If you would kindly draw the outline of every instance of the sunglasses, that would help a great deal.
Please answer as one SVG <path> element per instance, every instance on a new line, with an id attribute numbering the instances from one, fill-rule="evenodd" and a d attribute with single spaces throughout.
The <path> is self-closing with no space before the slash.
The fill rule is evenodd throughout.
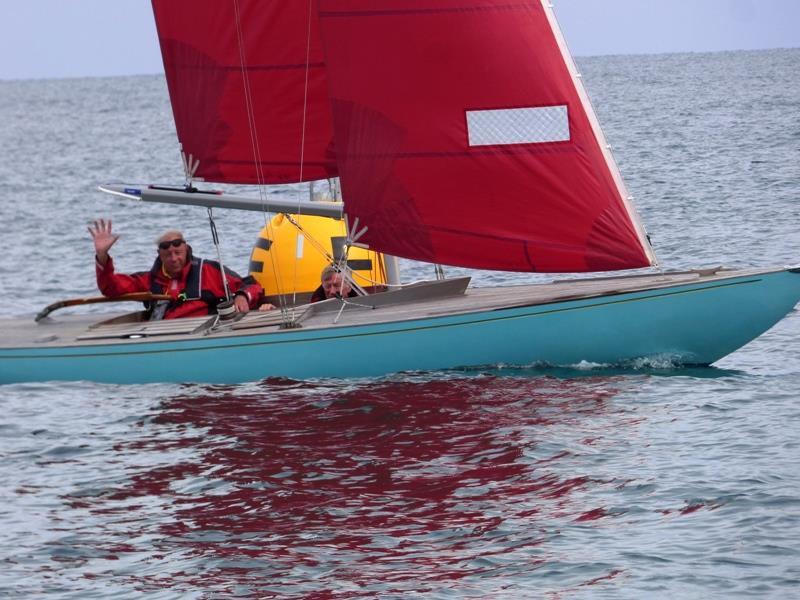
<path id="1" fill-rule="evenodd" d="M 186 241 L 182 239 L 173 239 L 175 240 L 165 241 L 158 244 L 158 248 L 161 250 L 166 250 L 172 247 L 176 248 L 181 246 Z"/>

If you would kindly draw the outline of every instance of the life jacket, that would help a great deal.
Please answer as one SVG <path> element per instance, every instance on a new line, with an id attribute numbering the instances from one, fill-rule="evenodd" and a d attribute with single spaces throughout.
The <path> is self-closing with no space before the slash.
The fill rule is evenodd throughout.
<path id="1" fill-rule="evenodd" d="M 187 276 L 184 289 L 180 291 L 177 298 L 168 302 L 165 309 L 159 318 L 177 306 L 188 301 L 201 300 L 209 306 L 209 314 L 216 314 L 218 304 L 224 301 L 225 297 L 220 297 L 202 287 L 203 267 L 206 263 L 212 266 L 221 274 L 221 269 L 218 262 L 195 257 L 191 257 L 189 270 Z M 162 261 L 157 257 L 150 272 L 150 292 L 154 294 L 164 294 L 163 285 L 157 279 L 162 272 Z M 151 313 L 155 307 L 156 303 L 147 300 L 144 307 Z"/>

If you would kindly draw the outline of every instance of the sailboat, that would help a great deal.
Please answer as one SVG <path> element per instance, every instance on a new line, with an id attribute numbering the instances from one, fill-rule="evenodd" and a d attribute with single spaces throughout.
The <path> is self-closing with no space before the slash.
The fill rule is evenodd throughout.
<path id="1" fill-rule="evenodd" d="M 225 319 L 218 315 L 168 321 L 143 321 L 140 312 L 106 316 L 51 314 L 70 300 L 45 308 L 36 320 L 5 320 L 0 345 L 0 383 L 46 380 L 85 380 L 127 383 L 178 381 L 235 383 L 275 376 L 298 378 L 376 376 L 394 372 L 498 365 L 628 364 L 645 359 L 662 359 L 672 364 L 710 365 L 763 333 L 791 311 L 800 298 L 800 267 L 730 270 L 719 267 L 676 272 L 663 271 L 633 205 L 547 0 L 324 0 L 269 2 L 250 0 L 152 0 L 177 132 L 184 156 L 184 182 L 178 186 L 109 184 L 103 190 L 136 201 L 172 203 L 340 219 L 345 223 L 342 262 L 354 247 L 439 265 L 517 272 L 592 274 L 543 284 L 474 288 L 466 277 L 403 284 L 390 276 L 383 292 L 307 304 L 297 301 L 289 280 L 274 299 L 283 309 Z M 270 186 L 333 179 L 340 181 L 342 201 L 293 201 L 270 193 Z M 259 195 L 228 194 L 208 184 L 251 184 Z"/>

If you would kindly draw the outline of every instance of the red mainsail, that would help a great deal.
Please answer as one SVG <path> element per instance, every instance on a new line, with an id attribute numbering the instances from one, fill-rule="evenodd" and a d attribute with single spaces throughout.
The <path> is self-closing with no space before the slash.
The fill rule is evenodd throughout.
<path id="1" fill-rule="evenodd" d="M 550 9 L 541 1 L 495 0 L 319 0 L 319 23 L 325 50 L 338 165 L 347 215 L 369 228 L 359 241 L 391 254 L 429 262 L 499 270 L 550 272 L 601 271 L 649 266 L 654 260 L 643 230 L 636 220 L 587 99 L 573 72 L 574 68 Z"/>
<path id="2" fill-rule="evenodd" d="M 257 0 L 152 0 L 153 7 L 178 136 L 185 153 L 200 162 L 196 175 L 210 181 L 234 183 L 285 183 L 327 178 L 337 175 L 325 70 L 315 11 L 308 1 L 286 0 L 277 1 Z"/>

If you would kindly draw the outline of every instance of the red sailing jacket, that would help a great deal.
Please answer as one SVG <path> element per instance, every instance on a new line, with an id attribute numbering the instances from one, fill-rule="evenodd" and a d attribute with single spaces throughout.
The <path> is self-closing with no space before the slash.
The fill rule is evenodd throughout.
<path id="1" fill-rule="evenodd" d="M 225 300 L 225 295 L 219 263 L 190 256 L 179 277 L 173 279 L 164 273 L 160 258 L 157 258 L 150 271 L 127 274 L 116 273 L 111 256 L 104 267 L 96 261 L 96 274 L 98 287 L 105 296 L 111 297 L 134 292 L 148 292 L 170 295 L 174 300 L 167 308 L 163 319 L 200 316 L 216 313 L 217 304 Z M 245 296 L 251 309 L 258 307 L 264 289 L 251 276 L 243 278 L 226 267 L 227 284 L 231 294 L 240 294 Z"/>

